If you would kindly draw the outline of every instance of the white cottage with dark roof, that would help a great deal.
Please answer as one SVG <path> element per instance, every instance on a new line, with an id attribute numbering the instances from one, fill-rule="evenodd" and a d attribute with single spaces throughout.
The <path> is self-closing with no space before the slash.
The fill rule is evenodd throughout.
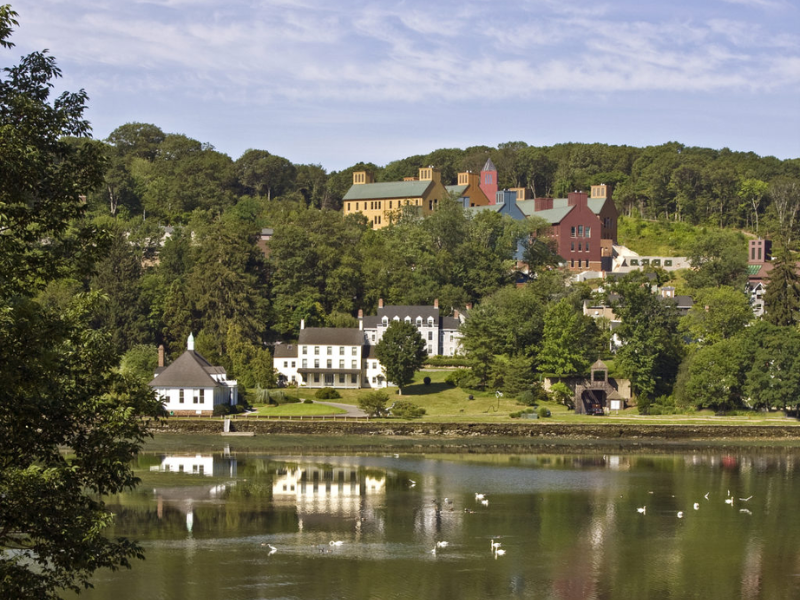
<path id="1" fill-rule="evenodd" d="M 229 380 L 224 367 L 211 365 L 204 357 L 194 350 L 194 338 L 190 333 L 187 343 L 187 350 L 167 367 L 163 365 L 163 348 L 159 348 L 159 365 L 155 372 L 154 378 L 149 384 L 156 392 L 164 404 L 165 409 L 171 414 L 178 416 L 205 415 L 212 414 L 215 406 L 223 404 L 236 405 L 238 401 L 238 383 L 234 380 Z"/>

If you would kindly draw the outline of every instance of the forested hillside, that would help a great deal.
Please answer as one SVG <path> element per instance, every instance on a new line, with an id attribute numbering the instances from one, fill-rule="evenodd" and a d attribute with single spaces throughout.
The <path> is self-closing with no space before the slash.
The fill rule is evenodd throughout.
<path id="1" fill-rule="evenodd" d="M 247 385 L 271 383 L 270 342 L 295 338 L 301 318 L 310 326 L 357 326 L 357 310 L 373 315 L 380 297 L 390 304 L 430 304 L 437 298 L 444 312 L 475 304 L 464 341 L 472 360 L 471 383 L 512 389 L 531 381 L 535 373 L 580 371 L 608 349 L 608 329 L 580 315 L 581 302 L 592 294 L 588 286 L 568 285 L 566 275 L 548 270 L 533 251 L 527 257 L 541 274 L 535 284 L 515 289 L 515 249 L 540 223 L 533 219 L 520 223 L 485 210 L 471 219 L 452 201 L 424 220 L 408 215 L 392 226 L 374 232 L 360 215 L 343 216 L 339 209 L 355 170 L 371 169 L 379 182 L 416 175 L 420 166 L 434 165 L 441 169 L 444 183 L 454 183 L 460 170 L 478 171 L 489 157 L 497 166 L 502 187 L 530 187 L 535 196 L 558 196 L 599 183 L 613 184 L 613 198 L 626 221 L 620 232 L 662 251 L 677 248 L 701 268 L 679 281 L 715 303 L 714 289 L 735 290 L 737 310 L 744 303 L 745 239 L 741 231 L 771 235 L 789 253 L 795 244 L 800 196 L 800 161 L 669 144 L 645 148 L 579 143 L 536 148 L 517 141 L 492 148 L 442 149 L 379 166 L 364 162 L 331 174 L 319 165 L 298 165 L 264 150 L 249 150 L 236 160 L 184 135 L 165 133 L 155 125 L 131 123 L 118 128 L 104 141 L 73 139 L 70 144 L 90 144 L 107 157 L 104 185 L 87 193 L 88 222 L 109 233 L 105 257 L 91 278 L 57 280 L 39 298 L 54 307 L 65 303 L 76 291 L 96 289 L 105 293 L 105 304 L 94 316 L 94 325 L 112 330 L 116 348 L 131 365 L 143 362 L 161 342 L 173 356 L 180 352 L 190 331 L 196 333 L 198 349 L 213 362 L 223 364 Z M 627 332 L 642 339 L 636 348 L 658 348 L 663 356 L 649 356 L 650 368 L 637 363 L 642 353 L 619 356 L 640 395 L 652 397 L 669 393 L 686 352 L 675 320 L 645 298 L 638 301 L 648 323 L 664 319 L 665 328 Z M 263 227 L 275 230 L 265 255 L 256 244 Z M 789 307 L 789 323 L 797 316 Z"/>

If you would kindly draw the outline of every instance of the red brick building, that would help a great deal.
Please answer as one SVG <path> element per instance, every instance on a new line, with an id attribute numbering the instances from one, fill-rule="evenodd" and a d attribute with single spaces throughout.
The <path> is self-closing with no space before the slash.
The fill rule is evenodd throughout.
<path id="1" fill-rule="evenodd" d="M 528 217 L 540 217 L 551 224 L 551 235 L 556 241 L 557 252 L 566 262 L 567 267 L 572 270 L 611 271 L 612 245 L 616 243 L 618 213 L 605 185 L 592 186 L 592 197 L 582 192 L 571 192 L 566 199 L 540 198 L 521 201 L 517 204 Z"/>

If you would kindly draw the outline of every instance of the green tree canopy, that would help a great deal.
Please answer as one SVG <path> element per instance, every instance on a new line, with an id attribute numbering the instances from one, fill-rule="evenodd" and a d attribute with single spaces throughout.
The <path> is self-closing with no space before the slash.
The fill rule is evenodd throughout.
<path id="1" fill-rule="evenodd" d="M 392 321 L 375 348 L 375 353 L 382 365 L 388 381 L 398 386 L 401 395 L 402 389 L 413 381 L 414 373 L 422 367 L 427 356 L 426 349 L 426 344 L 416 327 L 412 324 L 404 321 Z"/>
<path id="2" fill-rule="evenodd" d="M 110 539 L 103 531 L 114 519 L 104 504 L 104 496 L 132 488 L 138 482 L 129 465 L 147 435 L 148 421 L 139 417 L 161 415 L 162 408 L 154 393 L 143 383 L 115 372 L 118 358 L 106 331 L 92 331 L 88 323 L 97 305 L 97 294 L 80 294 L 63 305 L 37 303 L 32 297 L 62 276 L 81 280 L 105 246 L 104 238 L 80 220 L 86 207 L 78 195 L 102 183 L 102 157 L 93 144 L 73 144 L 60 140 L 64 136 L 85 136 L 90 128 L 84 117 L 86 94 L 66 92 L 51 100 L 52 81 L 61 75 L 52 56 L 39 52 L 23 57 L 19 65 L 6 68 L 0 81 L 0 334 L 0 512 L 0 582 L 3 597 L 19 599 L 58 599 L 62 590 L 79 591 L 88 585 L 95 569 L 126 567 L 131 559 L 142 555 L 141 548 L 125 539 Z M 17 15 L 6 5 L 0 7 L 0 47 L 11 47 L 8 37 Z"/>

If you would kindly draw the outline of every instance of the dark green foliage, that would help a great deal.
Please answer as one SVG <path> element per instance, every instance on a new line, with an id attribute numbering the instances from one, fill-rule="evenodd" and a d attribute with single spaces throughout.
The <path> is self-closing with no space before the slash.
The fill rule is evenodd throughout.
<path id="1" fill-rule="evenodd" d="M 0 82 L 0 360 L 0 548 L 0 593 L 4 598 L 48 600 L 89 587 L 95 569 L 129 567 L 131 559 L 143 557 L 141 547 L 123 538 L 110 539 L 104 530 L 114 520 L 104 503 L 104 497 L 132 489 L 138 481 L 129 465 L 146 438 L 152 419 L 162 414 L 161 404 L 145 383 L 115 371 L 120 357 L 108 331 L 90 329 L 90 322 L 101 306 L 98 293 L 79 294 L 74 297 L 40 295 L 41 303 L 32 299 L 59 280 L 84 281 L 98 257 L 108 249 L 108 235 L 82 220 L 85 206 L 77 194 L 96 188 L 102 181 L 103 159 L 94 144 L 61 140 L 65 136 L 85 136 L 90 128 L 84 117 L 86 92 L 67 93 L 50 100 L 53 83 L 60 74 L 53 58 L 42 52 L 23 57 L 19 65 L 4 68 Z M 10 48 L 9 36 L 17 15 L 5 4 L 0 7 L 0 47 Z"/>
<path id="2" fill-rule="evenodd" d="M 551 386 L 550 391 L 550 396 L 553 401 L 566 406 L 572 410 L 574 407 L 574 394 L 567 385 L 560 381 L 558 381 Z"/>
<path id="3" fill-rule="evenodd" d="M 384 415 L 386 411 L 386 403 L 389 397 L 385 391 L 381 390 L 374 390 L 361 394 L 358 398 L 358 407 L 369 415 L 375 417 L 380 417 Z"/>
<path id="4" fill-rule="evenodd" d="M 305 404 L 313 404 L 314 402 L 314 401 L 310 399 L 306 399 L 302 402 Z"/>
<path id="5" fill-rule="evenodd" d="M 425 363 L 426 366 L 437 367 L 464 367 L 469 366 L 469 361 L 467 358 L 459 356 L 441 356 L 435 355 L 433 356 L 428 356 Z"/>
<path id="6" fill-rule="evenodd" d="M 765 319 L 774 325 L 783 326 L 789 326 L 797 324 L 800 320 L 800 277 L 797 273 L 797 259 L 782 245 L 776 253 L 772 269 L 768 275 L 766 292 L 764 298 Z"/>
<path id="7" fill-rule="evenodd" d="M 600 332 L 593 318 L 582 314 L 570 299 L 565 298 L 549 307 L 544 316 L 543 336 L 539 356 L 539 367 L 542 372 L 554 374 L 559 377 L 569 375 L 585 375 L 593 361 L 602 350 L 600 339 Z"/>
<path id="8" fill-rule="evenodd" d="M 231 414 L 232 410 L 230 405 L 226 404 L 216 404 L 213 409 L 213 416 L 219 417 L 224 416 Z"/>
<path id="9" fill-rule="evenodd" d="M 267 404 L 278 405 L 297 403 L 301 402 L 300 398 L 292 396 L 281 390 L 276 391 L 267 391 L 265 397 Z"/>
<path id="10" fill-rule="evenodd" d="M 455 387 L 470 388 L 477 386 L 477 381 L 469 369 L 459 369 L 448 374 L 445 378 L 445 382 Z"/>
<path id="11" fill-rule="evenodd" d="M 410 323 L 403 321 L 392 321 L 375 348 L 375 353 L 381 364 L 388 381 L 398 386 L 400 394 L 404 387 L 413 381 L 414 373 L 420 369 L 424 363 L 427 356 L 425 343 L 416 327 Z"/>
<path id="12" fill-rule="evenodd" d="M 708 231 L 705 235 L 699 236 L 690 247 L 688 256 L 693 269 L 686 273 L 686 282 L 695 289 L 726 286 L 738 289 L 742 289 L 747 279 L 747 248 L 746 241 L 743 235 L 737 232 L 716 229 Z"/>
<path id="13" fill-rule="evenodd" d="M 415 419 L 423 416 L 427 413 L 425 409 L 409 401 L 396 401 L 391 409 L 391 416 L 403 419 Z"/>
<path id="14" fill-rule="evenodd" d="M 423 378 L 423 384 L 427 386 L 431 384 L 431 378 L 427 376 Z"/>
<path id="15" fill-rule="evenodd" d="M 539 407 L 537 411 L 539 418 L 547 418 L 551 416 L 551 414 L 550 410 L 545 407 Z"/>
<path id="16" fill-rule="evenodd" d="M 143 345 L 138 345 L 133 347 L 124 354 L 120 363 L 120 373 L 138 379 L 144 383 L 147 383 L 153 379 L 155 370 L 158 364 L 158 351 L 155 346 Z"/>
<path id="17" fill-rule="evenodd" d="M 538 395 L 532 390 L 529 389 L 524 391 L 517 395 L 517 402 L 524 405 L 529 406 L 535 406 L 539 399 Z"/>
<path id="18" fill-rule="evenodd" d="M 644 274 L 633 272 L 611 288 L 620 296 L 619 302 L 613 302 L 615 311 L 621 322 L 617 332 L 623 344 L 617 353 L 616 362 L 618 369 L 631 380 L 633 390 L 638 398 L 660 396 L 671 391 L 683 353 L 683 345 L 678 330 L 678 315 L 674 303 L 664 301 L 652 291 Z"/>
<path id="19" fill-rule="evenodd" d="M 335 389 L 326 387 L 320 389 L 315 392 L 315 398 L 320 399 L 336 399 L 341 398 L 341 394 Z"/>
<path id="20" fill-rule="evenodd" d="M 713 344 L 724 339 L 728 339 L 741 332 L 744 328 L 753 318 L 753 313 L 747 297 L 744 292 L 727 286 L 721 286 L 717 288 L 704 288 L 694 294 L 694 303 L 688 313 L 680 322 L 680 329 L 692 339 L 703 345 Z"/>

